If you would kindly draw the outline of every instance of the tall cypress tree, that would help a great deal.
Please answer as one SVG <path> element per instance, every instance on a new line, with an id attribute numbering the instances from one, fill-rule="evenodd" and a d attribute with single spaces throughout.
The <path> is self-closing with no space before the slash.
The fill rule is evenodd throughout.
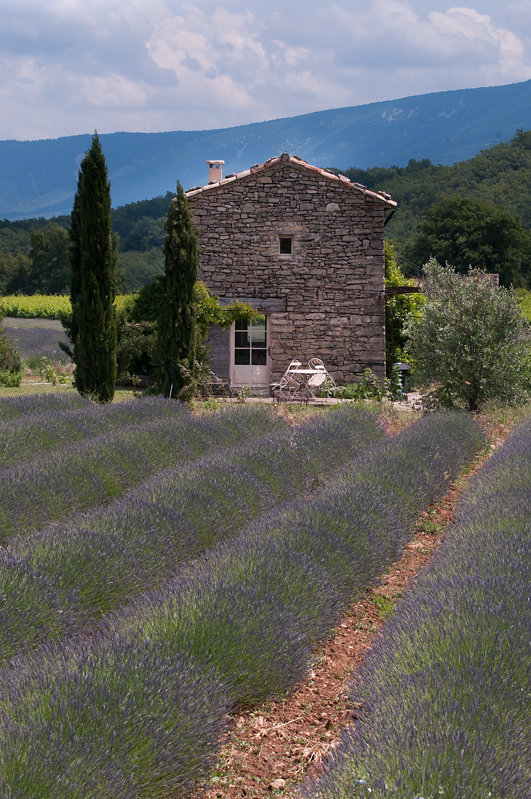
<path id="1" fill-rule="evenodd" d="M 90 149 L 81 163 L 77 191 L 71 216 L 70 236 L 71 290 L 72 318 L 69 333 L 73 346 L 75 384 L 79 393 L 102 403 L 113 401 L 116 376 L 116 322 L 114 305 L 116 277 L 116 250 L 112 232 L 110 186 L 107 175 L 107 168 L 98 136 L 95 132 Z"/>
<path id="2" fill-rule="evenodd" d="M 162 394 L 186 401 L 191 398 L 197 367 L 197 329 L 194 298 L 194 287 L 198 276 L 199 256 L 196 227 L 193 222 L 182 186 L 178 183 L 176 197 L 171 201 L 165 225 L 167 233 L 164 246 L 165 260 L 165 271 L 161 278 L 162 292 L 162 302 L 158 319 L 157 346 L 157 383 Z"/>

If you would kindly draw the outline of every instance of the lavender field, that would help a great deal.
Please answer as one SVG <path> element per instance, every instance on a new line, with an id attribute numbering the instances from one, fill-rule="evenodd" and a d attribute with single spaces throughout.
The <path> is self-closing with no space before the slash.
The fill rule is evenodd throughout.
<path id="1" fill-rule="evenodd" d="M 384 435 L 373 416 L 357 409 L 345 408 L 313 419 L 293 430 L 282 425 L 252 440 L 250 435 L 236 446 L 205 456 L 160 472 L 108 505 L 97 505 L 92 511 L 69 515 L 65 520 L 38 531 L 23 531 L 9 541 L 0 554 L 0 593 L 5 597 L 0 616 L 0 659 L 11 656 L 23 648 L 94 627 L 101 615 L 131 599 L 136 593 L 158 585 L 174 573 L 178 563 L 196 556 L 216 542 L 231 537 L 251 520 L 298 495 L 307 494 L 323 482 L 322 478 Z M 237 417 L 256 423 L 256 409 L 234 408 Z M 234 413 L 218 414 L 216 423 L 225 425 Z M 130 420 L 136 409 L 121 408 L 119 415 Z M 171 411 L 171 401 L 161 401 L 161 412 Z"/>
<path id="2" fill-rule="evenodd" d="M 14 344 L 23 359 L 29 358 L 38 359 L 45 356 L 52 362 L 66 363 L 71 361 L 60 347 L 59 342 L 68 346 L 69 340 L 61 323 L 54 319 L 29 319 L 6 317 L 1 324 L 9 340 Z"/>
<path id="3" fill-rule="evenodd" d="M 316 644 L 328 636 L 346 608 L 397 556 L 410 538 L 418 513 L 438 497 L 483 444 L 482 435 L 469 416 L 452 414 L 427 415 L 395 437 L 387 439 L 371 414 L 347 406 L 322 413 L 291 429 L 265 408 L 238 407 L 201 418 L 163 402 L 133 420 L 123 408 L 121 425 L 101 414 L 106 433 L 87 419 L 93 411 L 86 406 L 26 409 L 27 424 L 54 413 L 57 437 L 42 457 L 31 456 L 3 468 L 2 496 L 4 548 L 0 558 L 0 623 L 3 665 L 0 672 L 0 795 L 12 799 L 169 798 L 186 797 L 214 766 L 228 710 L 283 694 L 308 673 Z M 69 444 L 70 430 L 81 428 L 80 439 Z M 16 423 L 16 402 L 4 408 Z"/>
<path id="4" fill-rule="evenodd" d="M 319 780 L 307 785 L 303 795 L 309 799 L 348 799 L 352 797 L 450 799 L 527 799 L 531 794 L 529 762 L 531 720 L 529 710 L 529 572 L 531 520 L 531 418 L 527 418 L 476 475 L 459 508 L 455 525 L 449 527 L 443 547 L 401 604 L 368 657 L 359 682 L 353 687 L 352 700 L 363 703 L 364 717 L 354 730 L 345 733 L 344 741 Z"/>
<path id="5" fill-rule="evenodd" d="M 43 452 L 1 469 L 0 498 L 0 544 L 22 530 L 36 530 L 71 513 L 110 501 L 160 470 L 172 467 L 210 452 L 255 437 L 282 426 L 280 419 L 266 406 L 229 407 L 215 415 L 192 415 L 178 403 L 158 398 L 143 398 L 134 403 L 111 405 L 108 410 L 88 403 L 81 413 L 60 415 L 52 409 L 39 418 L 29 414 L 25 422 L 13 423 L 13 436 L 6 436 L 6 452 L 12 459 L 18 442 L 22 453 L 33 451 L 33 438 L 26 436 L 26 430 L 32 430 L 32 420 L 42 432 L 34 435 L 40 439 L 47 434 L 47 424 L 56 435 L 43 446 Z M 21 397 L 22 406 L 28 402 Z M 8 412 L 14 411 L 12 402 Z"/>

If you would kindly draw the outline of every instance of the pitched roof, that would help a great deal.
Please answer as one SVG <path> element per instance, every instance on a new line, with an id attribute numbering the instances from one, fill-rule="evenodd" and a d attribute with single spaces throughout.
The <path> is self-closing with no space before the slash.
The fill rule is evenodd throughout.
<path id="1" fill-rule="evenodd" d="M 263 163 L 255 165 L 239 173 L 230 175 L 219 181 L 200 187 L 192 188 L 185 193 L 188 198 L 192 198 L 201 193 L 227 185 L 252 175 L 263 172 L 282 163 L 291 163 L 316 173 L 332 181 L 338 182 L 373 199 L 383 203 L 389 207 L 395 208 L 397 204 L 387 193 L 370 190 L 361 184 L 353 182 L 344 175 L 337 175 L 331 170 L 311 165 L 299 157 L 290 155 L 286 151 L 282 155 L 273 157 Z"/>

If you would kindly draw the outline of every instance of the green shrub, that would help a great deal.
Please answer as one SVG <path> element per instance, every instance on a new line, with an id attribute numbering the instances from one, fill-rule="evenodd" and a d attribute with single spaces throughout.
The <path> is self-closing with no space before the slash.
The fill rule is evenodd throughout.
<path id="1" fill-rule="evenodd" d="M 11 387 L 19 386 L 22 378 L 22 362 L 17 349 L 11 342 L 0 326 L 0 384 L 1 385 Z M 1 325 L 3 314 L 0 308 L 0 325 Z"/>
<path id="2" fill-rule="evenodd" d="M 156 341 L 156 323 L 149 321 L 125 322 L 118 327 L 117 362 L 118 366 L 117 375 L 117 383 L 123 383 L 134 382 L 134 375 L 152 375 L 154 367 L 153 359 Z"/>
<path id="3" fill-rule="evenodd" d="M 389 380 L 386 378 L 381 382 L 371 369 L 366 368 L 361 375 L 359 382 L 351 383 L 338 387 L 333 395 L 341 399 L 356 399 L 360 400 L 367 399 L 375 399 L 380 402 L 387 395 L 389 387 Z"/>
<path id="4" fill-rule="evenodd" d="M 426 300 L 422 316 L 411 321 L 409 349 L 418 364 L 418 377 L 428 393 L 425 399 L 427 405 L 447 407 L 462 407 L 475 412 L 488 400 L 496 399 L 510 403 L 524 402 L 530 391 L 531 359 L 529 355 L 530 333 L 529 323 L 524 317 L 515 291 L 501 287 L 494 290 L 488 275 L 477 269 L 470 269 L 467 276 L 456 273 L 451 266 L 442 267 L 433 258 L 425 267 L 423 290 Z"/>
<path id="5" fill-rule="evenodd" d="M 62 364 L 55 362 L 52 363 L 45 355 L 40 358 L 38 369 L 39 373 L 43 380 L 54 385 L 61 384 L 65 384 L 69 381 L 70 377 L 68 373 Z"/>
<path id="6" fill-rule="evenodd" d="M 0 369 L 0 385 L 6 387 L 16 387 L 20 386 L 22 378 L 22 371 L 14 372 L 2 369 Z"/>
<path id="7" fill-rule="evenodd" d="M 409 318 L 419 318 L 424 302 L 423 294 L 417 293 L 393 294 L 387 291 L 385 305 L 386 358 L 387 370 L 387 376 L 391 378 L 392 365 L 397 362 L 405 362 L 409 364 L 406 352 L 407 340 L 407 326 Z M 390 242 L 385 242 L 385 282 L 386 290 L 398 287 L 415 287 L 415 281 L 405 278 L 397 261 L 395 249 Z"/>

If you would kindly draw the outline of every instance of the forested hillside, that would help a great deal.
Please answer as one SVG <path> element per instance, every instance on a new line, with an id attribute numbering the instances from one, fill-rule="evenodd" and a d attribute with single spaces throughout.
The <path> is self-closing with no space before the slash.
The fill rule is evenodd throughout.
<path id="1" fill-rule="evenodd" d="M 502 205 L 513 215 L 520 218 L 525 228 L 531 231 L 531 131 L 518 131 L 511 141 L 499 144 L 483 151 L 472 159 L 450 166 L 434 165 L 428 158 L 420 161 L 411 160 L 406 167 L 373 168 L 368 170 L 352 168 L 340 171 L 353 181 L 361 183 L 369 188 L 387 192 L 398 202 L 398 209 L 386 231 L 389 238 L 410 238 L 414 232 L 424 209 L 447 196 L 474 198 Z"/>
<path id="2" fill-rule="evenodd" d="M 508 282 L 514 282 L 514 276 L 520 269 L 524 278 L 515 284 L 526 285 L 531 261 L 531 240 L 526 231 L 531 231 L 531 131 L 518 131 L 511 141 L 499 144 L 466 161 L 450 166 L 434 165 L 427 159 L 416 161 L 412 159 L 406 167 L 374 168 L 367 170 L 353 168 L 342 171 L 352 180 L 377 190 L 388 192 L 398 203 L 398 208 L 386 229 L 386 236 L 398 245 L 398 253 L 404 264 L 412 259 L 422 265 L 425 252 L 418 244 L 418 230 L 433 206 L 432 216 L 436 216 L 437 204 L 448 198 L 477 201 L 474 209 L 475 217 L 488 217 L 495 205 L 502 219 L 513 216 L 517 227 L 522 221 L 525 237 L 517 244 L 520 252 L 518 263 L 511 265 Z M 68 292 L 69 278 L 67 229 L 71 220 L 67 215 L 48 220 L 42 218 L 11 222 L 0 220 L 0 293 Z M 163 270 L 162 246 L 167 209 L 172 195 L 168 194 L 153 199 L 128 204 L 113 210 L 113 227 L 118 236 L 119 266 L 122 276 L 122 291 L 135 291 Z M 486 266 L 490 271 L 503 271 L 473 257 L 474 235 L 463 246 L 463 257 Z M 456 231 L 458 245 L 468 223 L 463 212 L 464 230 Z M 479 230 L 474 234 L 484 242 L 490 233 Z M 499 230 L 494 230 L 494 238 L 502 242 Z M 506 249 L 515 250 L 511 242 Z"/>
<path id="3" fill-rule="evenodd" d="M 68 228 L 70 224 L 70 216 L 61 216 L 50 219 L 38 218 L 11 222 L 7 220 L 0 220 L 0 294 L 25 293 L 69 293 L 69 281 Z M 122 206 L 112 211 L 113 228 L 118 240 L 118 265 L 121 277 L 120 289 L 129 292 L 135 292 L 162 271 L 164 263 L 162 249 L 166 215 L 172 194 Z"/>

